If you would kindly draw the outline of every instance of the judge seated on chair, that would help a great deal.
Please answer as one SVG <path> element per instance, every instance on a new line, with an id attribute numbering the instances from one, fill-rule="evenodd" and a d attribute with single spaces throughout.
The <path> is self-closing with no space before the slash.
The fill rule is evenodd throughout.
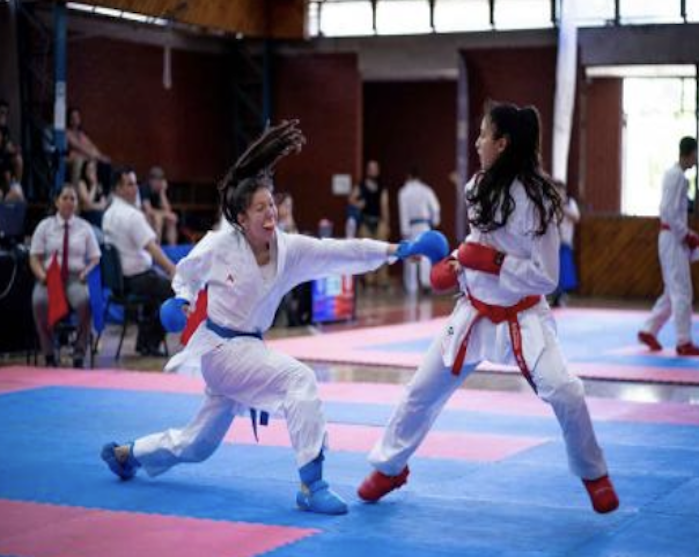
<path id="1" fill-rule="evenodd" d="M 113 245 L 119 253 L 126 293 L 146 296 L 148 301 L 139 324 L 136 348 L 141 355 L 164 356 L 161 346 L 164 340 L 165 332 L 159 320 L 159 309 L 162 302 L 175 295 L 169 283 L 175 271 L 175 266 L 158 244 L 156 234 L 146 219 L 145 215 L 136 205 L 138 194 L 138 186 L 135 172 L 127 167 L 116 171 L 114 177 L 113 200 L 103 216 L 103 230 L 106 243 Z M 154 269 L 154 262 L 162 269 L 164 275 Z"/>
<path id="2" fill-rule="evenodd" d="M 65 184 L 55 199 L 56 214 L 40 221 L 32 237 L 30 251 L 30 266 L 36 279 L 32 297 L 33 312 L 41 350 L 47 366 L 55 368 L 58 364 L 55 351 L 54 326 L 72 310 L 76 316 L 76 338 L 73 350 L 73 367 L 82 369 L 90 337 L 91 313 L 87 282 L 88 273 L 99 263 L 101 253 L 91 225 L 76 215 L 78 200 L 77 192 L 71 184 Z"/>

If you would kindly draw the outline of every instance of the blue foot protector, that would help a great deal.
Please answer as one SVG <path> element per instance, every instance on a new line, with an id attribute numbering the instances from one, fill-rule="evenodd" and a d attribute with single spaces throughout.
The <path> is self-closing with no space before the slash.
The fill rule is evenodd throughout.
<path id="1" fill-rule="evenodd" d="M 133 443 L 129 443 L 129 455 L 127 460 L 123 463 L 119 461 L 116 455 L 115 450 L 119 445 L 113 441 L 104 445 L 101 452 L 101 458 L 108 466 L 110 470 L 122 480 L 129 480 L 135 476 L 140 465 L 133 455 Z"/>
<path id="2" fill-rule="evenodd" d="M 346 502 L 337 494 L 330 489 L 328 483 L 322 480 L 319 480 L 309 485 L 303 484 L 301 489 L 297 494 L 297 504 L 299 508 L 303 510 L 322 514 L 335 515 L 345 514 L 349 511 Z"/>
<path id="3" fill-rule="evenodd" d="M 345 514 L 349 511 L 346 502 L 338 495 L 330 489 L 328 483 L 322 479 L 322 473 L 324 456 L 322 452 L 316 458 L 299 469 L 299 473 L 302 484 L 296 498 L 298 507 L 303 510 L 323 514 L 336 515 Z"/>

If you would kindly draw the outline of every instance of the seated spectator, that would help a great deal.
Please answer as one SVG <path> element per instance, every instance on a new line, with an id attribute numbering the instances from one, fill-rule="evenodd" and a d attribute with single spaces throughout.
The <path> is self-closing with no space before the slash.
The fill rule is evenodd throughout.
<path id="1" fill-rule="evenodd" d="M 163 169 L 159 167 L 152 167 L 149 173 L 148 182 L 142 186 L 140 191 L 141 207 L 148 221 L 156 233 L 158 242 L 162 244 L 164 234 L 166 245 L 177 245 L 177 228 L 178 218 L 172 209 L 167 196 L 168 185 Z"/>
<path id="2" fill-rule="evenodd" d="M 79 109 L 73 107 L 68 110 L 68 125 L 66 131 L 66 136 L 68 149 L 67 158 L 71 183 L 78 185 L 83 164 L 87 160 L 95 160 L 98 164 L 98 175 L 100 175 L 102 183 L 107 183 L 111 172 L 111 163 L 110 158 L 103 153 L 101 151 L 84 131 L 82 127 L 82 121 Z"/>
<path id="3" fill-rule="evenodd" d="M 283 192 L 278 192 L 274 196 L 278 212 L 277 226 L 283 231 L 289 233 L 298 233 L 298 229 L 295 222 L 293 214 L 293 199 L 289 193 Z"/>
<path id="4" fill-rule="evenodd" d="M 87 275 L 99 262 L 101 253 L 91 225 L 86 221 L 76 215 L 77 202 L 77 194 L 72 184 L 65 184 L 55 200 L 56 214 L 42 220 L 37 227 L 31 240 L 30 255 L 30 266 L 37 281 L 32 294 L 32 307 L 41 349 L 47 366 L 55 367 L 57 363 L 54 348 L 53 332 L 48 319 L 49 298 L 46 283 L 48 269 L 55 254 L 61 267 L 61 276 L 68 305 L 77 314 L 77 335 L 73 351 L 73 367 L 82 368 L 88 344 L 91 325 L 91 311 L 87 283 Z"/>
<path id="5" fill-rule="evenodd" d="M 0 100 L 0 200 L 11 201 L 24 201 L 24 196 L 21 184 L 23 172 L 23 159 L 19 147 L 12 141 L 9 126 L 9 104 L 4 100 Z"/>
<path id="6" fill-rule="evenodd" d="M 112 201 L 103 216 L 103 230 L 106 242 L 115 246 L 120 256 L 126 290 L 131 293 L 148 296 L 149 303 L 145 306 L 143 319 L 139 323 L 136 349 L 142 355 L 165 356 L 160 347 L 166 335 L 159 318 L 159 310 L 162 302 L 175 295 L 169 283 L 175 271 L 175 266 L 164 253 L 158 244 L 156 234 L 148 223 L 143 212 L 136 207 L 138 188 L 135 171 L 125 168 L 115 172 L 114 193 Z M 157 272 L 153 266 L 153 260 L 159 265 L 169 278 Z"/>
<path id="7" fill-rule="evenodd" d="M 83 163 L 78 186 L 78 192 L 80 204 L 80 213 L 83 218 L 95 226 L 101 229 L 102 217 L 107 205 L 107 198 L 105 193 L 105 189 L 98 178 L 97 171 L 97 163 L 93 160 L 86 160 Z"/>

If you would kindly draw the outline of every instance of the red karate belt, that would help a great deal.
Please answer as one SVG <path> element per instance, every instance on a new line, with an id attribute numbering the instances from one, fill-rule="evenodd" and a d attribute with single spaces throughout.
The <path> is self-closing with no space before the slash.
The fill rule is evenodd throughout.
<path id="1" fill-rule="evenodd" d="M 506 321 L 508 323 L 513 352 L 520 370 L 523 375 L 535 392 L 537 390 L 523 356 L 521 331 L 518 319 L 518 314 L 537 305 L 541 300 L 541 296 L 527 296 L 512 306 L 500 306 L 488 304 L 472 296 L 470 292 L 467 292 L 468 297 L 477 314 L 469 328 L 460 347 L 451 370 L 454 375 L 459 375 L 465 359 L 469 340 L 475 324 L 484 316 L 496 325 Z"/>
<path id="2" fill-rule="evenodd" d="M 671 230 L 670 226 L 666 223 L 661 222 L 660 225 L 660 229 L 663 230 L 669 231 Z"/>

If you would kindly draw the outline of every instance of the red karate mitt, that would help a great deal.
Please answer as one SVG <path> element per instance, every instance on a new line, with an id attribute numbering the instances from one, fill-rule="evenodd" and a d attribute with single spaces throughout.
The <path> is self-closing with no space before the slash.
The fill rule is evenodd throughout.
<path id="1" fill-rule="evenodd" d="M 685 235 L 685 242 L 690 249 L 690 251 L 695 249 L 699 247 L 699 235 L 691 231 Z"/>
<path id="2" fill-rule="evenodd" d="M 430 274 L 430 282 L 433 289 L 438 292 L 442 292 L 452 290 L 458 286 L 457 271 L 454 269 L 455 259 L 451 257 L 447 257 L 432 266 Z"/>

